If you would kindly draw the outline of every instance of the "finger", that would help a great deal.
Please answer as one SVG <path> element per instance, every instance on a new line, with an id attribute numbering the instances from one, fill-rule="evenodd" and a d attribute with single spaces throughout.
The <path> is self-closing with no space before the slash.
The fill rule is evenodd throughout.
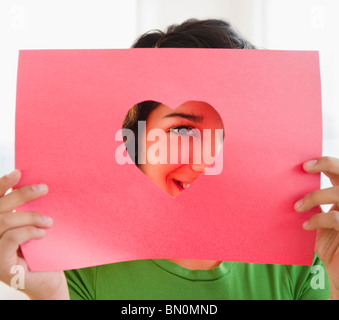
<path id="1" fill-rule="evenodd" d="M 19 182 L 21 177 L 21 173 L 20 171 L 16 169 L 10 173 L 0 178 L 0 197 L 4 195 L 9 189 L 13 187 Z"/>
<path id="2" fill-rule="evenodd" d="M 305 230 L 309 230 L 309 231 L 321 228 L 325 228 L 334 229 L 339 232 L 339 212 L 337 211 L 331 211 L 327 213 L 322 213 L 316 214 L 309 219 L 308 221 L 304 222 L 303 227 Z"/>
<path id="3" fill-rule="evenodd" d="M 28 241 L 34 239 L 38 239 L 44 237 L 46 233 L 46 230 L 42 228 L 38 228 L 33 226 L 26 226 L 21 228 L 11 229 L 4 233 L 0 240 L 0 260 L 4 260 L 9 257 L 13 255 L 18 250 L 19 246 Z"/>
<path id="4" fill-rule="evenodd" d="M 13 213 L 4 213 L 0 215 L 0 238 L 7 231 L 11 229 L 32 225 L 32 226 L 44 228 L 52 226 L 53 222 L 52 218 L 44 216 L 36 212 L 21 212 Z"/>
<path id="5" fill-rule="evenodd" d="M 38 198 L 44 195 L 48 192 L 48 187 L 44 184 L 39 184 L 41 185 L 25 186 L 21 187 L 13 191 L 0 199 L 0 212 L 9 212 L 14 210 L 27 202 Z"/>
<path id="6" fill-rule="evenodd" d="M 326 204 L 334 204 L 339 203 L 339 186 L 334 187 L 318 190 L 313 191 L 307 194 L 304 198 L 300 200 L 295 203 L 295 210 L 299 212 L 303 212 L 307 211 L 316 206 L 318 206 Z"/>
<path id="7" fill-rule="evenodd" d="M 311 160 L 304 163 L 303 167 L 306 172 L 313 173 L 317 173 L 322 172 L 327 176 L 330 178 L 338 177 L 337 178 L 339 181 L 339 159 L 333 157 L 329 157 L 325 156 L 327 157 L 322 157 L 315 160 Z"/>

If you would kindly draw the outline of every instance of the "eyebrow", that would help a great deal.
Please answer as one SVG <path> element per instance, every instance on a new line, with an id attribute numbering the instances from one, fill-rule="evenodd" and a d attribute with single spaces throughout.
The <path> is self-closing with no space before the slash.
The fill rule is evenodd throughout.
<path id="1" fill-rule="evenodd" d="M 204 119 L 203 116 L 199 116 L 191 114 L 181 113 L 171 113 L 166 115 L 162 118 L 167 118 L 178 117 L 182 118 L 187 119 L 194 122 L 201 123 L 203 120 Z"/>

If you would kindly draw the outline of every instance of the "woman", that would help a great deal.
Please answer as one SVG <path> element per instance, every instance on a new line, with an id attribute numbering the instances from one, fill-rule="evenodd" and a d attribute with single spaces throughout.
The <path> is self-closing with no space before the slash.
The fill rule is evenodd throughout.
<path id="1" fill-rule="evenodd" d="M 22 264 L 25 268 L 25 293 L 32 299 L 127 299 L 328 299 L 339 299 L 339 195 L 338 191 L 339 179 L 339 159 L 325 157 L 304 163 L 304 169 L 310 173 L 324 172 L 331 180 L 333 187 L 325 190 L 317 190 L 308 194 L 294 205 L 297 211 L 303 212 L 322 204 L 332 203 L 333 207 L 328 214 L 318 213 L 303 225 L 305 230 L 318 229 L 314 265 L 319 270 L 325 266 L 328 276 L 324 281 L 324 288 L 315 287 L 311 267 L 237 263 L 200 260 L 147 260 L 131 261 L 64 272 L 35 273 L 27 271 L 27 266 L 19 251 L 19 245 L 29 240 L 44 237 L 45 229 L 52 226 L 52 220 L 37 213 L 23 212 L 12 214 L 11 212 L 24 203 L 47 194 L 47 186 L 24 186 L 4 196 L 5 192 L 19 182 L 21 173 L 17 170 L 0 179 L 0 269 L 0 279 L 9 284 L 12 276 L 10 272 L 12 265 Z M 228 23 L 218 20 L 189 20 L 178 26 L 170 26 L 166 33 L 158 32 L 147 33 L 136 41 L 133 47 L 174 47 L 254 49 L 254 46 L 239 36 Z M 190 161 L 186 166 L 168 164 L 158 167 L 150 163 L 140 164 L 136 162 L 144 173 L 170 195 L 175 196 L 186 188 L 205 168 L 204 162 L 196 168 Z M 171 112 L 166 106 L 156 103 L 143 103 L 134 107 L 127 116 L 124 127 L 133 129 L 137 120 L 147 120 L 146 131 L 160 126 L 159 120 Z M 212 129 L 223 128 L 221 119 L 206 106 L 191 102 L 180 107 L 180 113 L 198 116 L 205 115 L 214 120 L 197 129 L 208 128 Z M 193 122 L 176 123 L 169 125 L 171 134 L 185 125 L 186 133 L 193 128 Z M 179 117 L 168 117 L 176 121 Z"/>
<path id="2" fill-rule="evenodd" d="M 148 101 L 135 106 L 128 112 L 123 125 L 123 129 L 130 129 L 134 137 L 133 142 L 137 141 L 131 150 L 139 150 L 139 143 L 146 142 L 145 148 L 141 148 L 141 155 L 136 152 L 130 152 L 131 157 L 144 174 L 169 195 L 175 197 L 190 186 L 204 171 L 205 167 L 209 166 L 213 161 L 216 155 L 221 148 L 223 143 L 223 133 L 224 129 L 222 120 L 219 115 L 213 107 L 205 102 L 197 101 L 188 101 L 179 106 L 175 111 L 163 104 L 152 101 Z M 138 124 L 145 118 L 146 122 L 146 129 L 143 137 L 138 137 Z M 156 129 L 159 134 L 159 141 L 155 142 L 145 138 Z M 128 151 L 130 145 L 125 141 Z M 142 164 L 138 159 L 144 159 Z M 143 111 L 140 115 L 137 110 Z M 147 154 L 143 149 L 148 150 Z M 149 152 L 153 149 L 154 152 Z"/>

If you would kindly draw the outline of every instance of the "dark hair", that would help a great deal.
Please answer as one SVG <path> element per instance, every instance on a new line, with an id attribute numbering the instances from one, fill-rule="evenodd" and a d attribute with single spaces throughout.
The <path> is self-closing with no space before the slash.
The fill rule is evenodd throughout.
<path id="1" fill-rule="evenodd" d="M 201 20 L 195 19 L 190 19 L 178 25 L 170 25 L 165 32 L 158 30 L 152 30 L 144 34 L 137 39 L 132 46 L 132 48 L 213 48 L 236 49 L 255 49 L 254 45 L 249 42 L 240 36 L 228 22 L 222 20 L 214 19 Z M 150 112 L 158 106 L 160 102 L 150 101 L 146 101 L 138 104 L 131 108 L 128 112 L 123 123 L 123 128 L 127 128 L 132 130 L 134 134 L 136 143 L 135 155 L 130 155 L 138 166 L 137 152 L 138 140 L 138 121 L 146 120 Z"/>
<path id="2" fill-rule="evenodd" d="M 144 34 L 137 39 L 132 46 L 132 48 L 218 48 L 241 49 L 255 49 L 254 45 L 249 42 L 239 35 L 231 25 L 226 21 L 215 19 L 202 20 L 194 19 L 190 19 L 179 25 L 172 25 L 167 28 L 166 33 L 159 30 L 152 30 Z"/>

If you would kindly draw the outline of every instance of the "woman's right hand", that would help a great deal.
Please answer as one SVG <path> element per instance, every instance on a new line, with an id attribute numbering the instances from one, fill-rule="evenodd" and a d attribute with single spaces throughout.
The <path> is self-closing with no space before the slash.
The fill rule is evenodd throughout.
<path id="1" fill-rule="evenodd" d="M 68 289 L 65 277 L 63 271 L 55 272 L 30 272 L 20 250 L 20 245 L 30 240 L 43 238 L 46 233 L 46 229 L 52 226 L 53 222 L 51 218 L 42 215 L 36 212 L 13 212 L 17 208 L 29 201 L 39 198 L 47 194 L 48 190 L 46 184 L 37 185 L 23 186 L 7 194 L 5 193 L 12 188 L 20 181 L 21 173 L 18 169 L 12 172 L 0 178 L 0 281 L 10 285 L 15 273 L 11 272 L 15 266 L 21 266 L 25 273 L 23 278 L 24 282 L 24 289 L 21 290 L 31 299 L 69 299 Z"/>

